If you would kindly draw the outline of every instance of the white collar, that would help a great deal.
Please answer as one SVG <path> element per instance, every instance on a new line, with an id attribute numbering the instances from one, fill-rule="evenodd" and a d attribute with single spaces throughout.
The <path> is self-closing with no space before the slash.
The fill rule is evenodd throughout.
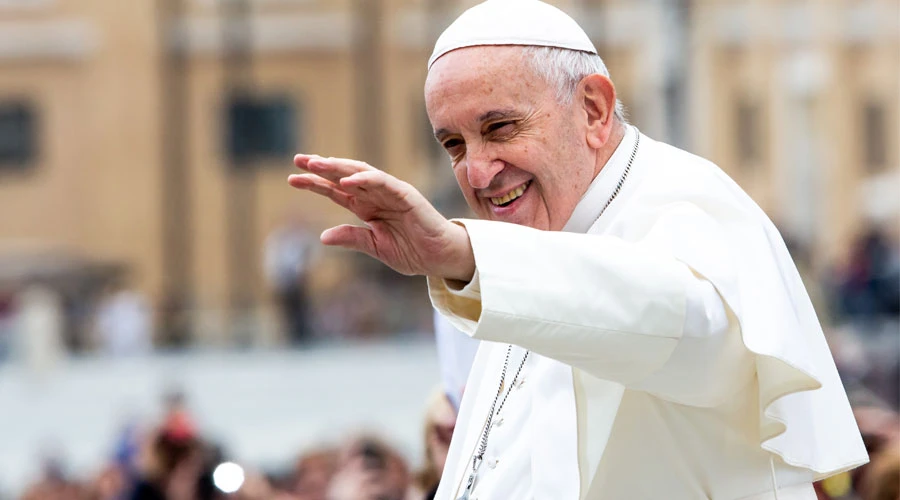
<path id="1" fill-rule="evenodd" d="M 575 208 L 570 218 L 562 231 L 569 232 L 586 233 L 597 219 L 604 206 L 613 194 L 618 183 L 628 163 L 629 158 L 639 133 L 635 127 L 628 125 L 625 130 L 623 138 L 605 165 L 596 176 Z"/>

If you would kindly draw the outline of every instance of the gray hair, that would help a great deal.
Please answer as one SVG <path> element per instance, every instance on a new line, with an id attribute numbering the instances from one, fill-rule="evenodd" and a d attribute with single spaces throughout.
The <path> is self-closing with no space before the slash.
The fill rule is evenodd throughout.
<path id="1" fill-rule="evenodd" d="M 524 48 L 526 54 L 529 58 L 533 70 L 539 75 L 550 85 L 556 87 L 558 101 L 565 105 L 571 104 L 578 86 L 583 78 L 592 74 L 600 74 L 609 78 L 609 71 L 600 56 L 587 52 L 551 47 L 530 46 Z M 627 123 L 625 108 L 621 101 L 617 98 L 614 115 L 616 119 L 623 124 Z"/>

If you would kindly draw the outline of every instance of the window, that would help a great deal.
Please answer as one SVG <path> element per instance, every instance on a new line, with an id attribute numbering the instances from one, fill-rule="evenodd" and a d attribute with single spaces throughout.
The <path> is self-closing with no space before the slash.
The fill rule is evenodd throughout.
<path id="1" fill-rule="evenodd" d="M 864 163 L 867 169 L 874 172 L 882 170 L 887 165 L 887 142 L 886 119 L 884 107 L 878 103 L 870 102 L 864 105 L 863 113 L 862 142 L 864 149 Z"/>
<path id="2" fill-rule="evenodd" d="M 737 155 L 738 161 L 741 166 L 748 166 L 756 164 L 762 159 L 762 155 L 760 111 L 758 104 L 744 100 L 738 103 L 736 111 L 736 121 L 735 128 L 737 147 Z"/>
<path id="3" fill-rule="evenodd" d="M 37 132 L 36 113 L 32 104 L 27 102 L 17 101 L 13 102 L 0 102 L 0 170 L 23 170 L 31 166 L 36 156 L 37 142 L 36 136 Z"/>
<path id="4" fill-rule="evenodd" d="M 228 113 L 226 137 L 227 151 L 232 165 L 239 167 L 249 166 L 255 162 L 269 160 L 277 160 L 282 161 L 298 150 L 296 138 L 298 137 L 293 100 L 285 96 L 263 97 L 249 94 L 233 96 L 228 103 Z"/>

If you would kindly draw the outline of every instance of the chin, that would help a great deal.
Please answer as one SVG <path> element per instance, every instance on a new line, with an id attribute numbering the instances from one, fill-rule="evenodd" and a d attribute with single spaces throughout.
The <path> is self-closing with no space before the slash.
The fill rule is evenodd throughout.
<path id="1" fill-rule="evenodd" d="M 512 216 L 505 218 L 495 218 L 495 220 L 512 224 L 520 225 L 536 229 L 545 229 L 542 224 L 539 223 L 531 218 L 516 214 Z"/>

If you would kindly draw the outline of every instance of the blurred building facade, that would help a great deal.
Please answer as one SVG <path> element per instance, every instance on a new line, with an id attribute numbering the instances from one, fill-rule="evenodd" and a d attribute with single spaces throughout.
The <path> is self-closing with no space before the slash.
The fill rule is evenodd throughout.
<path id="1" fill-rule="evenodd" d="M 164 339 L 190 338 L 219 343 L 235 323 L 267 324 L 272 299 L 261 272 L 264 239 L 291 214 L 301 216 L 313 231 L 352 220 L 318 197 L 293 191 L 285 184 L 294 151 L 359 158 L 413 183 L 451 215 L 464 211 L 444 154 L 432 139 L 422 96 L 426 61 L 438 33 L 472 1 L 409 0 L 0 0 L 0 212 L 0 257 L 51 250 L 128 268 L 135 284 L 157 307 Z M 894 0 L 562 0 L 554 2 L 573 14 L 587 30 L 604 57 L 633 123 L 654 138 L 670 142 L 717 162 L 807 251 L 818 269 L 841 257 L 860 226 L 873 222 L 896 225 L 900 185 L 900 5 Z M 324 290 L 354 273 L 348 254 L 329 250 L 312 274 L 315 288 Z"/>

